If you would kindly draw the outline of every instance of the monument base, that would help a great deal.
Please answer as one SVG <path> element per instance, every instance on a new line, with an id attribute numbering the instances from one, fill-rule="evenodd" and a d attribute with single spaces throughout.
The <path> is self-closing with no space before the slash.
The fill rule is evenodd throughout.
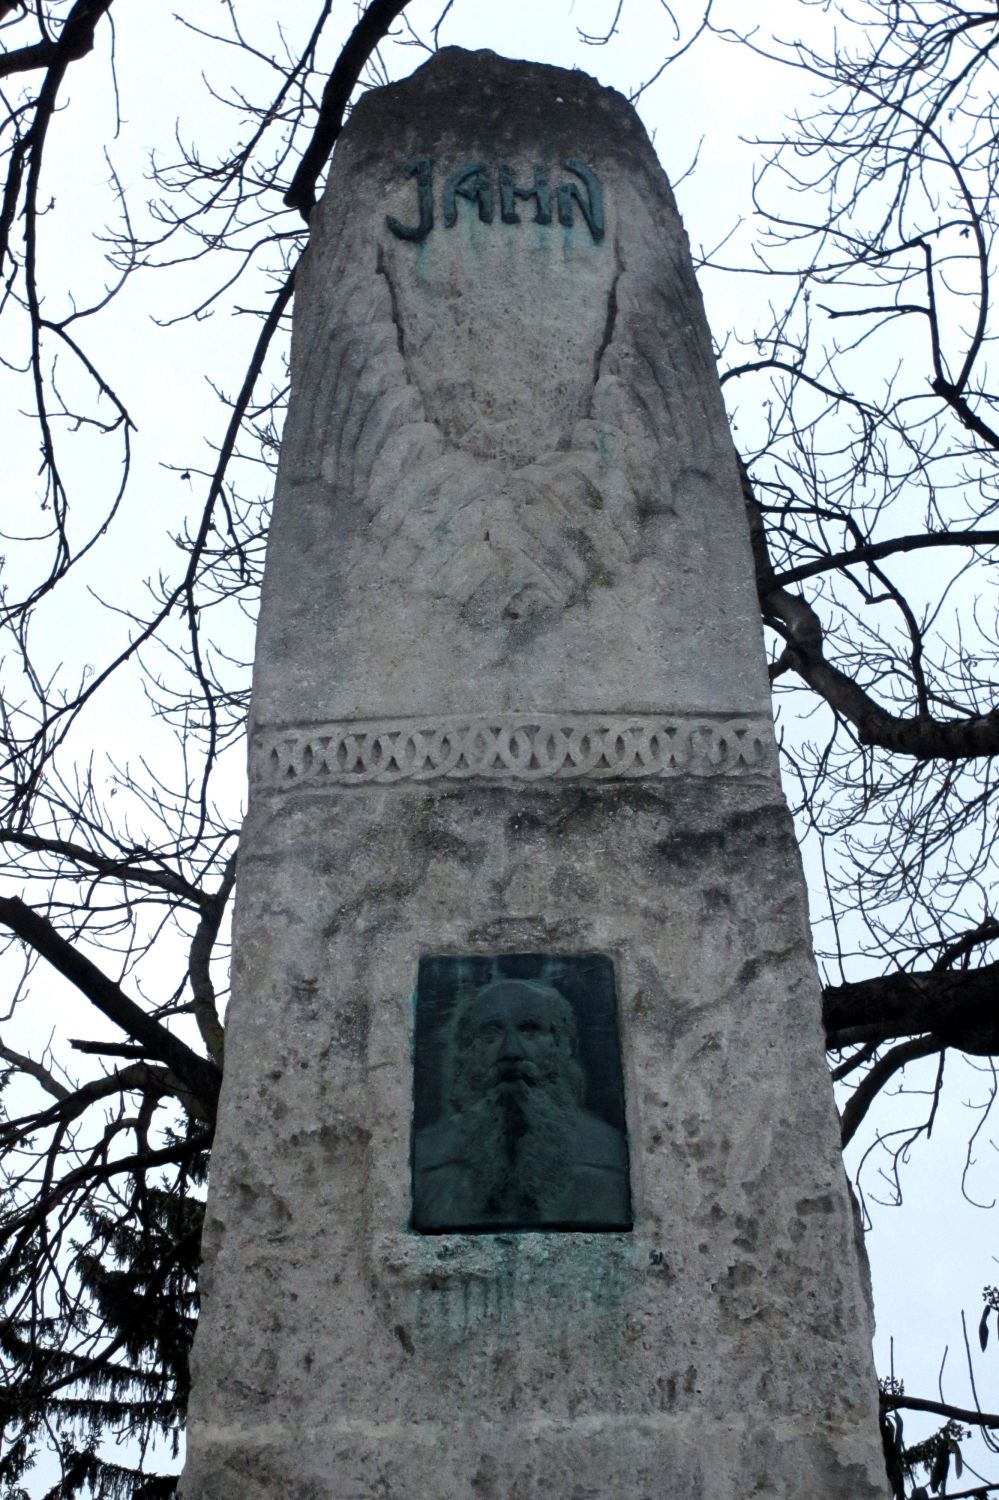
<path id="1" fill-rule="evenodd" d="M 660 1415 L 655 1417 L 615 1413 L 593 1421 L 563 1421 L 509 1415 L 467 1430 L 459 1452 L 448 1424 L 402 1428 L 399 1423 L 378 1424 L 360 1419 L 330 1426 L 319 1436 L 298 1432 L 280 1436 L 257 1429 L 218 1431 L 213 1459 L 199 1466 L 200 1489 L 194 1492 L 216 1500 L 275 1500 L 294 1494 L 295 1500 L 368 1500 L 375 1496 L 401 1500 L 599 1500 L 742 1500 L 752 1496 L 820 1500 L 877 1495 L 862 1464 L 844 1466 L 839 1455 L 845 1435 L 841 1427 L 822 1432 L 787 1421 L 775 1423 L 769 1413 L 749 1414 L 728 1422 Z"/>

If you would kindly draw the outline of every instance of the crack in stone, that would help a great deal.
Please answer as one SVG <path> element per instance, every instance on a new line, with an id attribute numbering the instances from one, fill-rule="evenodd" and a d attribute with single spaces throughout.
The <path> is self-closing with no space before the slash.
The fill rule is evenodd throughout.
<path id="1" fill-rule="evenodd" d="M 617 289 L 622 274 L 625 269 L 619 243 L 615 235 L 615 260 L 616 266 L 614 278 L 608 293 L 606 321 L 600 344 L 594 355 L 594 366 L 593 385 L 595 389 L 600 377 L 602 363 L 607 350 L 614 337 L 618 313 L 618 304 Z"/>
<path id="2" fill-rule="evenodd" d="M 378 248 L 376 266 L 376 273 L 384 277 L 389 293 L 392 321 L 395 327 L 398 349 L 400 354 L 404 361 L 406 357 L 404 332 L 399 310 L 397 293 L 388 268 L 383 246 L 379 244 Z"/>

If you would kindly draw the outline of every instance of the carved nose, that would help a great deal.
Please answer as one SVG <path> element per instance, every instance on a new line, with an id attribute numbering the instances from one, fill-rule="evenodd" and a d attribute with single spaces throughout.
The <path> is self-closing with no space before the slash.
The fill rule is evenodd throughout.
<path id="1" fill-rule="evenodd" d="M 501 1055 L 502 1058 L 511 1060 L 523 1058 L 525 1054 L 522 1041 L 516 1028 L 508 1027 L 504 1033 L 503 1043 Z"/>

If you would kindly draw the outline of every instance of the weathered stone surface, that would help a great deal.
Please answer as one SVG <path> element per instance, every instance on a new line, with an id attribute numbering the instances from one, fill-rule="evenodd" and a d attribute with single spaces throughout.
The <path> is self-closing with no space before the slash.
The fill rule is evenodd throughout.
<path id="1" fill-rule="evenodd" d="M 863 1264 L 839 1156 L 800 867 L 775 768 L 762 649 L 738 480 L 685 237 L 652 149 L 626 101 L 582 75 L 448 50 L 403 84 L 365 96 L 341 139 L 297 291 L 292 404 L 282 457 L 254 688 L 251 809 L 242 851 L 226 1082 L 211 1186 L 185 1500 L 373 1500 L 374 1496 L 602 1500 L 871 1500 L 884 1494 Z M 410 1226 L 413 989 L 421 954 L 606 953 L 615 963 L 631 1165 L 632 1231 L 416 1234 Z M 538 164 L 551 175 L 551 223 L 535 223 L 539 199 L 509 199 L 509 183 L 532 188 Z M 391 227 L 426 228 L 426 185 L 432 177 L 434 227 L 417 240 Z M 480 162 L 481 177 L 465 177 L 449 206 L 446 180 Z M 567 162 L 590 171 L 602 190 L 603 234 L 587 178 Z"/>

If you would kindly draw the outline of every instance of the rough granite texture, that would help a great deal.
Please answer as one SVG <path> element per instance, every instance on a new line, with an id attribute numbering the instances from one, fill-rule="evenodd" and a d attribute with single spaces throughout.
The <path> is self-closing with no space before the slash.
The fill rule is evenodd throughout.
<path id="1" fill-rule="evenodd" d="M 690 255 L 669 188 L 633 110 L 585 75 L 448 49 L 405 82 L 364 96 L 341 138 L 298 282 L 292 380 L 254 682 L 251 803 L 241 856 L 226 1074 L 210 1189 L 184 1500 L 599 1500 L 874 1500 L 884 1496 L 866 1273 L 840 1157 L 800 866 L 773 754 L 766 675 L 739 484 Z M 412 996 L 420 953 L 593 952 L 615 960 L 636 1224 L 630 1233 L 417 1234 L 409 1230 Z M 593 235 L 575 199 L 572 225 L 534 223 L 535 202 L 517 199 L 520 223 L 502 222 L 496 172 L 504 164 L 528 187 L 537 163 L 587 195 L 565 161 L 586 164 L 603 186 L 605 235 Z M 459 193 L 456 224 L 445 224 L 444 181 L 477 161 L 493 185 L 492 223 Z M 385 218 L 418 223 L 414 159 L 432 158 L 435 225 L 421 242 L 395 236 Z"/>

